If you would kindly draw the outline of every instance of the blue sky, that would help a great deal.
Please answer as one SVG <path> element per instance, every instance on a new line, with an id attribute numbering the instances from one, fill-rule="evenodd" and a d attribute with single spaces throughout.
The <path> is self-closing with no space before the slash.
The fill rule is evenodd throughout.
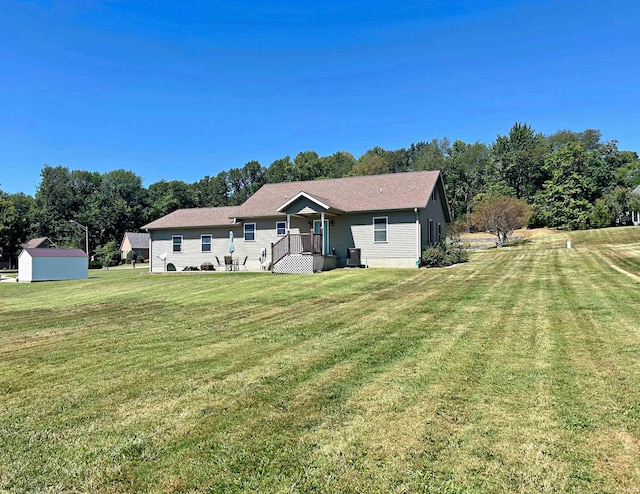
<path id="1" fill-rule="evenodd" d="M 547 135 L 561 129 L 600 128 L 604 139 L 618 139 L 620 148 L 640 151 L 640 5 L 635 1 L 386 1 L 194 1 L 0 1 L 0 188 L 6 192 L 35 194 L 43 164 L 102 172 L 123 168 L 137 173 L 147 186 L 161 179 L 192 182 L 256 159 L 265 167 L 276 159 L 311 149 L 324 156 L 343 149 L 357 157 L 373 146 L 395 149 L 440 137 L 490 143 L 520 121 Z"/>

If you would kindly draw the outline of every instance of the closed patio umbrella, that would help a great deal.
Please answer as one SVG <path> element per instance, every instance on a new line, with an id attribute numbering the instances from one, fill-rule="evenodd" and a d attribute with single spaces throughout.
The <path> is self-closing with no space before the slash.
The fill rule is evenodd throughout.
<path id="1" fill-rule="evenodd" d="M 233 240 L 233 231 L 230 231 L 229 236 L 230 240 L 229 249 L 229 253 L 232 254 L 233 254 L 235 250 Z"/>

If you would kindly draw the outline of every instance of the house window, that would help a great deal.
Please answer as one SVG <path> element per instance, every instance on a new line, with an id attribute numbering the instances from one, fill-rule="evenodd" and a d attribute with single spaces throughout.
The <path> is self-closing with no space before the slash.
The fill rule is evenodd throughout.
<path id="1" fill-rule="evenodd" d="M 387 235 L 388 217 L 373 217 L 374 242 L 387 242 Z"/>
<path id="2" fill-rule="evenodd" d="M 286 233 L 286 222 L 276 222 L 276 230 L 277 236 L 284 236 Z"/>
<path id="3" fill-rule="evenodd" d="M 431 199 L 435 202 L 437 202 L 437 196 L 438 198 L 437 189 L 435 186 L 431 194 Z"/>
<path id="4" fill-rule="evenodd" d="M 433 243 L 433 220 L 429 219 L 428 224 L 428 243 L 431 244 Z"/>
<path id="5" fill-rule="evenodd" d="M 201 251 L 204 252 L 211 252 L 212 250 L 212 236 L 210 235 L 201 235 Z"/>
<path id="6" fill-rule="evenodd" d="M 442 234 L 441 225 L 439 222 L 437 225 L 437 233 L 438 241 L 439 243 L 442 239 Z"/>
<path id="7" fill-rule="evenodd" d="M 172 239 L 173 248 L 173 252 L 182 252 L 182 243 L 183 237 L 181 236 L 173 236 Z"/>
<path id="8" fill-rule="evenodd" d="M 255 241 L 255 234 L 256 224 L 254 223 L 245 223 L 244 226 L 244 240 L 247 241 Z"/>

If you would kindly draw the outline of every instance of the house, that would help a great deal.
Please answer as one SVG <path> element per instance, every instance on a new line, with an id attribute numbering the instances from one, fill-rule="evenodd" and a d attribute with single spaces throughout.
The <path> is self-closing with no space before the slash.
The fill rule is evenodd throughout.
<path id="1" fill-rule="evenodd" d="M 86 253 L 80 249 L 31 248 L 24 248 L 18 257 L 18 280 L 21 282 L 44 281 L 50 281 L 84 279 L 88 279 L 88 262 Z"/>
<path id="2" fill-rule="evenodd" d="M 126 259 L 129 252 L 134 251 L 137 258 L 143 258 L 146 262 L 149 258 L 149 233 L 143 233 L 125 232 L 121 244 L 121 258 Z"/>
<path id="3" fill-rule="evenodd" d="M 247 258 L 247 267 L 256 270 L 268 265 L 275 272 L 315 272 L 343 266 L 396 267 L 417 267 L 424 246 L 445 239 L 446 223 L 452 220 L 441 175 L 438 171 L 415 172 L 272 184 L 265 184 L 242 205 L 229 207 L 180 209 L 144 226 L 150 235 L 150 271 L 180 270 L 207 262 L 216 263 L 229 253 L 230 237 L 233 237 L 234 255 L 242 261 Z"/>
<path id="4" fill-rule="evenodd" d="M 47 237 L 41 237 L 32 239 L 25 243 L 21 244 L 17 250 L 16 255 L 13 255 L 13 249 L 11 249 L 11 254 L 4 253 L 4 258 L 0 248 L 0 269 L 8 269 L 15 268 L 17 264 L 17 259 L 22 249 L 27 248 L 56 248 L 56 245 Z"/>
<path id="5" fill-rule="evenodd" d="M 631 211 L 631 217 L 632 223 L 635 227 L 636 226 L 640 225 L 640 211 L 638 210 L 635 210 Z M 640 197 L 640 185 L 633 189 L 631 193 L 635 195 Z"/>
<path id="6" fill-rule="evenodd" d="M 21 248 L 56 248 L 56 245 L 47 237 L 41 237 L 39 238 L 35 238 L 28 241 L 27 243 L 21 244 Z"/>

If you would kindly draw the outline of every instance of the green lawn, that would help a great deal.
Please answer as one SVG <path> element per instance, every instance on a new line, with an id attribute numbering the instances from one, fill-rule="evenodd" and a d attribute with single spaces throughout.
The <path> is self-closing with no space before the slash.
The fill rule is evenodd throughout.
<path id="1" fill-rule="evenodd" d="M 470 263 L 442 270 L 340 270 L 309 276 L 257 273 L 141 275 L 140 270 L 90 271 L 90 280 L 32 284 L 0 283 L 0 492 L 403 492 L 448 493 L 477 492 L 640 492 L 640 228 L 532 235 L 514 248 L 473 253 Z"/>

